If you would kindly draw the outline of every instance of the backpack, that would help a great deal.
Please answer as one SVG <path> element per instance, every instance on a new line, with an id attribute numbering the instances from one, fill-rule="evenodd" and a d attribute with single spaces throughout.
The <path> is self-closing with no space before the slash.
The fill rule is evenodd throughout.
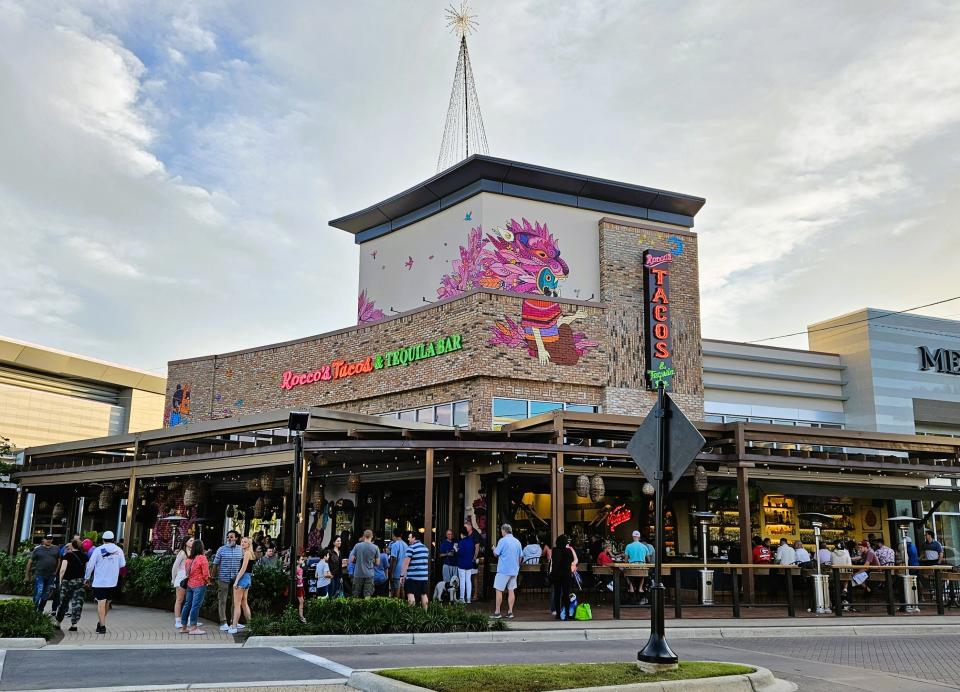
<path id="1" fill-rule="evenodd" d="M 590 604 L 586 603 L 583 603 L 578 605 L 575 612 L 574 619 L 584 621 L 592 620 L 592 610 Z"/>

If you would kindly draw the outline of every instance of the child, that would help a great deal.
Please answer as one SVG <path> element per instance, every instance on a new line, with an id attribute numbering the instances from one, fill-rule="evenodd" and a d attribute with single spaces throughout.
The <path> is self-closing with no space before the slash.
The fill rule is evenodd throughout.
<path id="1" fill-rule="evenodd" d="M 330 595 L 329 590 L 332 579 L 332 575 L 328 563 L 329 553 L 329 549 L 325 549 L 320 552 L 320 559 L 315 568 L 315 572 L 317 584 L 317 595 L 321 598 L 328 598 Z"/>
<path id="2" fill-rule="evenodd" d="M 299 617 L 302 623 L 306 623 L 306 620 L 304 616 L 304 599 L 305 595 L 304 588 L 304 566 L 306 558 L 302 555 L 298 558 L 296 574 L 296 593 L 298 604 Z"/>

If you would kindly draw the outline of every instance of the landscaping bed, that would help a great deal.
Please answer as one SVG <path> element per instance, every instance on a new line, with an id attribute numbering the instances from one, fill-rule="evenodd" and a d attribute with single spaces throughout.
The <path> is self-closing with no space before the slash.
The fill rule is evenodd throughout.
<path id="1" fill-rule="evenodd" d="M 681 662 L 678 670 L 656 674 L 642 673 L 635 663 L 496 665 L 468 667 L 439 667 L 379 670 L 378 675 L 440 692 L 541 692 L 555 690 L 707 678 L 754 673 L 754 669 L 743 665 L 713 662 Z"/>
<path id="2" fill-rule="evenodd" d="M 53 620 L 49 615 L 38 613 L 32 599 L 21 598 L 0 600 L 0 638 L 41 638 L 49 640 L 53 637 L 57 630 Z"/>
<path id="3" fill-rule="evenodd" d="M 383 598 L 355 599 L 342 598 L 338 599 L 312 599 L 305 604 L 305 622 L 301 622 L 295 609 L 287 609 L 279 617 L 255 612 L 247 628 L 251 636 L 347 635 L 369 634 L 473 632 L 501 631 L 508 629 L 502 620 L 491 620 L 486 614 L 468 611 L 462 604 L 442 605 L 431 603 L 428 611 L 397 599 Z"/>

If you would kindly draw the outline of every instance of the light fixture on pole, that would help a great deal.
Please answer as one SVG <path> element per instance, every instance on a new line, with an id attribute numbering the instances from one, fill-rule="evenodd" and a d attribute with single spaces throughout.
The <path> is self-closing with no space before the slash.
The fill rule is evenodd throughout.
<path id="1" fill-rule="evenodd" d="M 707 556 L 708 550 L 708 532 L 710 523 L 717 515 L 708 511 L 695 511 L 690 514 L 700 523 L 703 567 L 700 571 L 700 583 L 701 605 L 708 606 L 713 605 L 714 587 L 713 581 L 714 571 L 707 568 L 708 560 Z"/>
<path id="2" fill-rule="evenodd" d="M 302 538 L 299 534 L 299 525 L 298 518 L 300 510 L 299 506 L 301 469 L 303 462 L 303 449 L 302 434 L 308 427 L 310 415 L 309 411 L 289 411 L 288 428 L 294 437 L 294 456 L 291 489 L 291 518 L 290 571 L 289 604 L 294 607 L 297 603 L 297 568 L 299 548 L 302 542 Z"/>
<path id="3" fill-rule="evenodd" d="M 900 549 L 904 571 L 901 576 L 904 595 L 904 611 L 908 613 L 914 613 L 921 612 L 918 605 L 919 599 L 917 577 L 909 572 L 909 562 L 907 545 L 911 524 L 923 521 L 910 515 L 900 515 L 888 518 L 888 521 L 895 523 L 900 533 Z"/>
<path id="4" fill-rule="evenodd" d="M 819 615 L 832 613 L 829 583 L 829 575 L 822 574 L 821 563 L 819 557 L 821 530 L 825 522 L 833 521 L 833 516 L 815 512 L 807 512 L 798 514 L 799 517 L 810 520 L 815 535 L 815 552 L 814 557 L 817 573 L 813 576 L 815 601 L 812 612 Z M 787 578 L 792 578 L 788 573 Z"/>

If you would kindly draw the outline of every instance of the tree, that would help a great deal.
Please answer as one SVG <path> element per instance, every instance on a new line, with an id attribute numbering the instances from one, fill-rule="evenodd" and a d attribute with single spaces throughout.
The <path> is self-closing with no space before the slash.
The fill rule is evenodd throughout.
<path id="1" fill-rule="evenodd" d="M 0 434 L 0 476 L 8 476 L 14 467 L 12 459 L 14 456 L 14 448 L 9 439 Z"/>

